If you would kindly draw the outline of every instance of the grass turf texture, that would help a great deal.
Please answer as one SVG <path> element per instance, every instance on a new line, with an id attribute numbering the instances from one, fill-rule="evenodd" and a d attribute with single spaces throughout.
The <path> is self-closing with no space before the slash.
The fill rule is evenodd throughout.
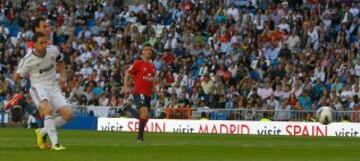
<path id="1" fill-rule="evenodd" d="M 281 161 L 359 161 L 360 155 L 360 140 L 356 138 L 324 137 L 300 137 L 278 136 L 256 136 L 234 135 L 176 134 L 164 133 L 145 133 L 145 143 L 136 143 L 136 133 L 83 131 L 61 130 L 59 133 L 63 144 L 67 149 L 63 151 L 40 150 L 35 148 L 35 137 L 34 130 L 26 129 L 12 129 L 0 128 L 0 161 L 41 161 L 45 160 L 56 161 L 235 161 L 239 160 L 250 161 L 268 161 L 272 160 Z"/>

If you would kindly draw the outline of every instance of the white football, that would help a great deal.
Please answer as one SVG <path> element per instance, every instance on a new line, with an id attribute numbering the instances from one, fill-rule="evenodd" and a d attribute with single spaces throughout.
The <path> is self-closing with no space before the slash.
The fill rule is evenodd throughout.
<path id="1" fill-rule="evenodd" d="M 331 107 L 324 106 L 322 107 L 317 110 L 317 114 L 319 122 L 324 125 L 327 125 L 331 123 L 333 118 L 333 111 Z"/>

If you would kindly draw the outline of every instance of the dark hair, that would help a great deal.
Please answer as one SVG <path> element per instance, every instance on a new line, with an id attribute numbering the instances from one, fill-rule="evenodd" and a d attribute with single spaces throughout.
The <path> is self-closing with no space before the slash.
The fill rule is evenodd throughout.
<path id="1" fill-rule="evenodd" d="M 142 49 L 145 49 L 147 47 L 151 48 L 152 53 L 154 53 L 154 51 L 152 45 L 149 43 L 145 43 Z M 155 59 L 156 54 L 152 54 L 152 59 Z"/>
<path id="2" fill-rule="evenodd" d="M 35 33 L 36 32 L 35 29 L 40 26 L 40 22 L 42 21 L 46 21 L 47 20 L 43 17 L 38 17 L 33 21 L 32 26 L 32 31 Z"/>
<path id="3" fill-rule="evenodd" d="M 143 48 L 147 47 L 151 47 L 152 49 L 152 45 L 149 43 L 145 43 Z"/>
<path id="4" fill-rule="evenodd" d="M 32 39 L 34 43 L 35 42 L 36 43 L 39 38 L 42 37 L 46 37 L 46 35 L 42 33 L 38 32 L 36 33 L 35 33 Z"/>

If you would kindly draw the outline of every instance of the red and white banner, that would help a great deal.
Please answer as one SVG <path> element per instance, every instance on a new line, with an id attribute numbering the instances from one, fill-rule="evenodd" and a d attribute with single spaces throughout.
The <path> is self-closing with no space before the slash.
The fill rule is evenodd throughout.
<path id="1" fill-rule="evenodd" d="M 187 133 L 195 133 L 218 134 L 234 134 L 257 135 L 279 135 L 302 136 L 331 136 L 354 137 L 360 137 L 360 123 L 332 123 L 326 126 L 319 123 L 297 122 L 269 122 L 247 121 L 228 121 L 206 120 L 184 120 L 154 119 L 150 119 L 146 126 L 145 130 L 151 132 Z M 136 119 L 124 118 L 99 118 L 97 128 L 98 131 L 122 131 L 133 132 L 138 131 L 139 123 Z"/>

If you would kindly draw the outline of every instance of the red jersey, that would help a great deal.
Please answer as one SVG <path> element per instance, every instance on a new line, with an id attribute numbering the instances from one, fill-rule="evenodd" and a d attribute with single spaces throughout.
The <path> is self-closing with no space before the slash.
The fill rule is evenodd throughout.
<path id="1" fill-rule="evenodd" d="M 153 83 L 155 75 L 155 67 L 152 63 L 146 62 L 143 60 L 136 60 L 133 65 L 129 70 L 129 73 L 134 76 L 134 94 L 143 94 L 147 96 L 151 97 L 153 87 Z"/>
<path id="2" fill-rule="evenodd" d="M 27 44 L 28 49 L 33 49 L 35 45 L 35 42 L 31 41 L 28 41 Z M 51 41 L 48 41 L 48 45 L 51 45 Z"/>
<path id="3" fill-rule="evenodd" d="M 29 41 L 27 42 L 27 46 L 29 49 L 33 49 L 35 44 L 33 41 Z"/>

